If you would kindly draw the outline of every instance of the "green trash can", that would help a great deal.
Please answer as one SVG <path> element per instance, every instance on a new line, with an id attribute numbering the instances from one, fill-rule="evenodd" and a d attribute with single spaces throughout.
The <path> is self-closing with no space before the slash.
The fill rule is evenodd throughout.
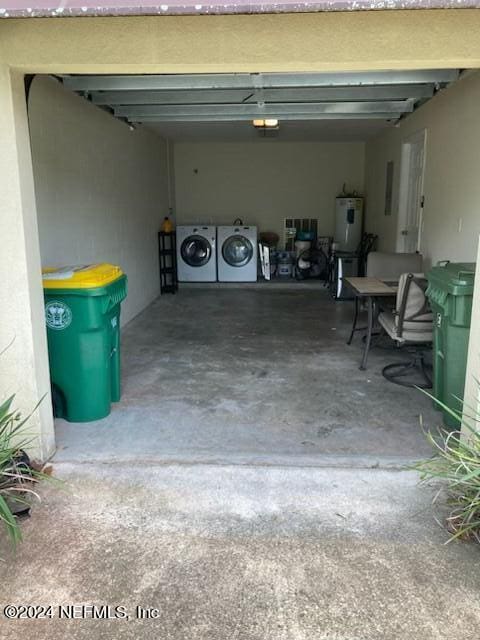
<path id="1" fill-rule="evenodd" d="M 433 364 L 433 396 L 452 410 L 462 413 L 462 404 L 459 398 L 463 400 L 472 305 L 475 270 L 475 263 L 457 263 L 443 262 L 432 268 L 427 274 L 428 286 L 426 293 L 430 301 L 434 320 Z M 435 408 L 442 410 L 444 424 L 449 427 L 458 428 L 459 424 L 450 413 L 434 403 Z"/>
<path id="2" fill-rule="evenodd" d="M 86 422 L 105 418 L 111 411 L 111 402 L 120 401 L 120 309 L 127 292 L 127 279 L 119 267 L 108 264 L 86 265 L 58 269 L 48 268 L 43 270 L 44 299 L 54 414 L 71 422 Z"/>

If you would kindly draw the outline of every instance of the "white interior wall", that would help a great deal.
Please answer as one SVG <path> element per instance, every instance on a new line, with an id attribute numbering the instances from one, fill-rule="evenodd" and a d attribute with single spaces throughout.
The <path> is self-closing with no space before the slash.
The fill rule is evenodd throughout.
<path id="1" fill-rule="evenodd" d="M 129 294 L 122 306 L 122 323 L 127 322 L 159 295 L 157 233 L 163 216 L 168 213 L 168 177 L 166 143 L 155 133 L 141 129 L 130 131 L 127 125 L 65 89 L 53 78 L 37 76 L 32 83 L 29 99 L 29 118 L 42 265 L 46 266 L 108 262 L 120 265 L 129 277 Z"/>
<path id="2" fill-rule="evenodd" d="M 426 258 L 426 267 L 440 260 L 463 261 L 474 261 L 476 257 L 477 243 L 480 230 L 480 182 L 478 174 L 480 159 L 480 121 L 478 107 L 480 100 L 480 74 L 473 73 L 439 94 L 414 113 L 401 122 L 399 127 L 390 129 L 367 143 L 366 148 L 366 230 L 379 234 L 379 249 L 395 251 L 397 234 L 401 149 L 403 141 L 416 132 L 426 128 L 427 134 L 424 192 L 425 196 L 424 221 L 421 249 Z M 386 167 L 388 161 L 394 161 L 393 211 L 391 216 L 384 216 Z"/>
<path id="3" fill-rule="evenodd" d="M 363 142 L 339 143 L 282 142 L 278 140 L 260 140 L 252 142 L 206 143 L 199 142 L 189 143 L 180 142 L 175 144 L 176 211 L 178 224 L 202 223 L 217 224 L 232 224 L 235 218 L 239 217 L 247 224 L 257 225 L 260 231 L 275 231 L 282 237 L 284 218 L 291 217 L 320 218 L 319 234 L 332 235 L 334 230 L 334 200 L 345 182 L 349 188 L 363 193 L 364 181 L 364 162 L 365 146 Z"/>

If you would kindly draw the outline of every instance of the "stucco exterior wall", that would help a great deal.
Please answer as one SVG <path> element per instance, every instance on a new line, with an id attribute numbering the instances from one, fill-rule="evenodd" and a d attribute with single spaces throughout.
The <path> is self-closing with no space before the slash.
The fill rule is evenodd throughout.
<path id="1" fill-rule="evenodd" d="M 234 16 L 50 19 L 5 20 L 0 22 L 0 206 L 2 242 L 6 248 L 0 254 L 1 276 L 9 283 L 0 290 L 0 304 L 3 312 L 2 343 L 14 334 L 17 338 L 0 365 L 1 392 L 18 390 L 20 407 L 27 411 L 49 386 L 40 276 L 40 259 L 26 110 L 22 93 L 21 73 L 168 73 L 240 71 L 337 71 L 436 68 L 480 68 L 480 11 L 460 10 L 332 13 Z M 35 451 L 43 458 L 52 453 L 54 445 L 51 413 L 44 402 L 39 419 L 32 423 L 32 430 L 39 436 Z M 480 332 L 480 319 L 475 317 L 471 332 Z M 480 378 L 479 370 L 471 372 Z"/>
<path id="2" fill-rule="evenodd" d="M 2 243 L 0 254 L 0 307 L 2 311 L 0 325 L 0 352 L 10 345 L 0 356 L 0 391 L 2 400 L 16 393 L 14 406 L 22 411 L 25 417 L 33 410 L 39 400 L 45 398 L 25 428 L 25 440 L 29 440 L 29 448 L 39 458 L 47 458 L 54 451 L 54 433 L 51 409 L 49 372 L 44 324 L 37 223 L 23 81 L 19 75 L 12 76 L 5 65 L 0 65 L 0 205 L 0 236 Z"/>
<path id="3" fill-rule="evenodd" d="M 461 10 L 361 12 L 267 15 L 107 18 L 78 18 L 7 20 L 0 22 L 0 58 L 16 68 L 30 72 L 83 73 L 169 73 L 239 71 L 322 71 L 443 68 L 468 68 L 480 66 L 479 11 L 465 9 Z"/>
<path id="4" fill-rule="evenodd" d="M 476 258 L 476 272 L 475 277 L 477 285 L 474 289 L 474 293 L 472 311 L 472 326 L 470 334 L 467 367 L 467 375 L 465 384 L 464 403 L 464 421 L 470 428 L 479 429 L 478 417 L 480 414 L 480 335 L 479 327 L 480 319 L 480 287 L 478 284 L 480 281 L 480 235 L 478 238 L 478 250 Z M 465 435 L 468 435 L 468 431 L 465 431 Z"/>

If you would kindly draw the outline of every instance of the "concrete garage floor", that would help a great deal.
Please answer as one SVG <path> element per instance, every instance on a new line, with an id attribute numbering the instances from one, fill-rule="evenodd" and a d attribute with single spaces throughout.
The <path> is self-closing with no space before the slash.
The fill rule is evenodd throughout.
<path id="1" fill-rule="evenodd" d="M 257 288 L 181 290 L 177 296 L 162 296 L 123 330 L 123 397 L 106 420 L 85 424 L 72 424 L 57 420 L 58 460 L 95 461 L 131 460 L 197 462 L 319 464 L 324 459 L 346 465 L 351 455 L 363 458 L 365 463 L 393 463 L 430 453 L 419 425 L 421 413 L 427 426 L 436 426 L 440 418 L 428 399 L 415 389 L 405 389 L 387 382 L 381 375 L 382 366 L 397 359 L 398 354 L 378 349 L 371 352 L 368 372 L 358 370 L 362 345 L 359 334 L 350 348 L 345 343 L 351 323 L 352 302 L 333 302 L 325 290 Z"/>

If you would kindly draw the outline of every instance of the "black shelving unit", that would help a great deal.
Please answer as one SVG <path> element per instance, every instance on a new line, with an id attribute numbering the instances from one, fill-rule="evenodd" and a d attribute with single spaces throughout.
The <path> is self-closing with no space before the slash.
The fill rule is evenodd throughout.
<path id="1" fill-rule="evenodd" d="M 159 254 L 160 280 L 161 294 L 168 293 L 175 294 L 178 289 L 176 251 L 176 239 L 175 232 L 158 232 Z"/>

